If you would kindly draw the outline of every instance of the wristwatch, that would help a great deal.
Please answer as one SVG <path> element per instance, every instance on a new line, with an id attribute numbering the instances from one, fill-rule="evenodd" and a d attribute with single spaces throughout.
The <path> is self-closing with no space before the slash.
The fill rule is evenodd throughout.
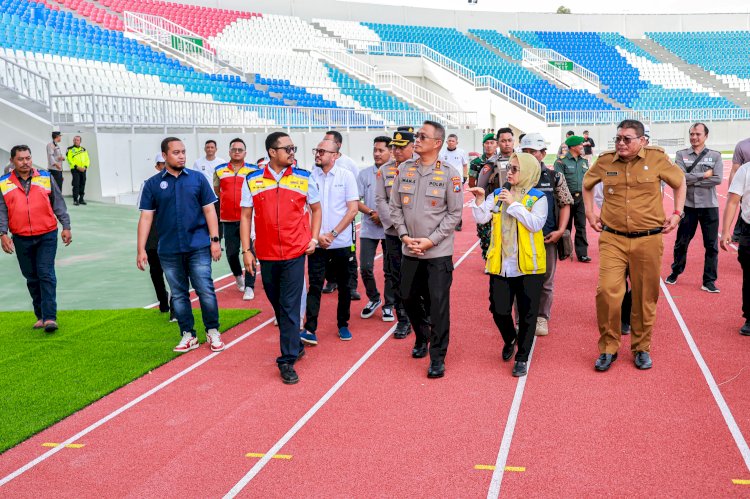
<path id="1" fill-rule="evenodd" d="M 220 242 L 220 238 L 217 236 L 212 236 L 214 237 L 210 237 L 210 241 L 213 242 L 217 243 Z"/>
<path id="2" fill-rule="evenodd" d="M 0 236 L 6 236 L 8 233 L 5 231 L 0 231 Z"/>
<path id="3" fill-rule="evenodd" d="M 373 216 L 371 215 L 375 212 L 374 210 L 370 210 L 368 213 L 368 216 Z"/>
<path id="4" fill-rule="evenodd" d="M 334 238 L 338 236 L 339 234 L 335 229 L 331 231 L 331 233 L 334 237 Z"/>
<path id="5" fill-rule="evenodd" d="M 671 214 L 673 215 L 677 215 L 681 218 L 679 219 L 684 219 L 685 215 L 685 213 L 684 211 L 680 211 L 676 210 Z"/>

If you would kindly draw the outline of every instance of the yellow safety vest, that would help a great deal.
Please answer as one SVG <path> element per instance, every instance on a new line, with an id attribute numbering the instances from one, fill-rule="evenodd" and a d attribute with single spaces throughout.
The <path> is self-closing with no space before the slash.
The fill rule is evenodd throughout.
<path id="1" fill-rule="evenodd" d="M 532 233 L 520 222 L 516 220 L 518 241 L 518 270 L 524 274 L 546 274 L 546 254 L 543 231 L 542 230 Z M 493 212 L 491 223 L 491 235 L 490 244 L 487 254 L 486 270 L 491 274 L 500 275 L 502 268 L 502 202 L 496 203 L 497 213 Z M 522 200 L 522 204 L 530 212 L 535 202 L 544 196 L 544 193 L 536 189 L 531 189 Z M 496 195 L 500 192 L 499 188 Z"/>

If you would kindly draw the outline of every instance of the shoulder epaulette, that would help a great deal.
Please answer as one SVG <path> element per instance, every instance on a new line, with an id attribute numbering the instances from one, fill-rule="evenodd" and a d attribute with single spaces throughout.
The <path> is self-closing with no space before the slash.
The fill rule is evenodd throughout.
<path id="1" fill-rule="evenodd" d="M 616 152 L 616 150 L 614 149 L 610 150 L 607 150 L 600 153 L 599 156 L 608 155 L 614 155 Z"/>

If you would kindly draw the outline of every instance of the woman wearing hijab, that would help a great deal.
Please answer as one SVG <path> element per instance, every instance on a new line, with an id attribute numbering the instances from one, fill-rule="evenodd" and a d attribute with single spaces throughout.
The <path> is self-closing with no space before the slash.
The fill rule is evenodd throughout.
<path id="1" fill-rule="evenodd" d="M 503 360 L 509 360 L 518 346 L 512 376 L 526 376 L 528 359 L 535 332 L 540 296 L 546 268 L 546 257 L 542 230 L 548 213 L 547 201 L 544 193 L 533 187 L 538 183 L 541 172 L 538 161 L 528 153 L 514 153 L 509 160 L 507 182 L 503 188 L 497 189 L 486 198 L 483 188 L 469 188 L 475 197 L 472 213 L 477 224 L 491 222 L 491 241 L 487 256 L 486 269 L 490 276 L 490 310 L 505 343 L 502 353 Z M 511 313 L 514 300 L 518 303 L 519 329 L 516 330 Z"/>

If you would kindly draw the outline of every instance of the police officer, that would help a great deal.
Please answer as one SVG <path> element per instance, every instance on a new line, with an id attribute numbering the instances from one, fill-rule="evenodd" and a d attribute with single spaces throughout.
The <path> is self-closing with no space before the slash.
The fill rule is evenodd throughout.
<path id="1" fill-rule="evenodd" d="M 596 371 L 607 371 L 617 357 L 621 336 L 620 325 L 622 301 L 625 290 L 626 270 L 630 275 L 632 290 L 632 328 L 631 347 L 636 367 L 646 370 L 653 366 L 649 352 L 659 290 L 659 277 L 663 247 L 662 233 L 668 233 L 675 229 L 683 216 L 686 188 L 684 174 L 658 146 L 644 146 L 644 128 L 641 122 L 634 120 L 624 120 L 618 126 L 615 141 L 616 150 L 602 153 L 592 168 L 585 174 L 583 195 L 588 222 L 594 230 L 601 233 L 599 241 L 600 267 L 596 299 L 598 324 L 600 333 L 599 346 L 600 355 L 595 364 Z M 674 210 L 668 217 L 663 214 L 661 180 L 674 189 Z M 604 184 L 604 201 L 600 215 L 594 211 L 593 187 L 600 182 Z"/>
<path id="2" fill-rule="evenodd" d="M 416 161 L 405 161 L 399 168 L 399 173 L 394 182 L 390 204 L 392 220 L 403 246 L 403 255 L 401 281 L 401 292 L 406 310 L 417 334 L 413 357 L 420 358 L 427 354 L 428 341 L 431 362 L 427 374 L 430 379 L 444 376 L 450 326 L 450 313 L 449 302 L 453 268 L 452 256 L 455 227 L 461 217 L 463 202 L 461 173 L 449 165 L 444 165 L 437 159 L 445 137 L 445 129 L 441 124 L 431 121 L 425 121 L 421 129 L 415 136 L 415 150 L 419 157 Z M 425 316 L 425 310 L 429 311 L 430 319 Z M 429 328 L 429 319 L 433 325 Z"/>
<path id="3" fill-rule="evenodd" d="M 572 231 L 573 224 L 575 224 L 575 236 L 574 243 L 576 256 L 580 262 L 588 263 L 592 260 L 587 254 L 588 244 L 586 234 L 586 213 L 583 201 L 581 196 L 583 184 L 583 178 L 589 168 L 588 161 L 582 156 L 584 137 L 572 135 L 566 139 L 565 143 L 569 150 L 562 159 L 558 159 L 554 165 L 554 169 L 565 176 L 568 187 L 574 198 L 574 203 L 571 209 L 571 214 L 568 224 L 568 230 Z"/>
<path id="4" fill-rule="evenodd" d="M 685 217 L 679 226 L 674 247 L 674 257 L 671 274 L 665 279 L 665 284 L 675 284 L 679 275 L 684 271 L 687 259 L 687 249 L 700 223 L 705 251 L 702 290 L 716 294 L 720 290 L 714 285 L 717 278 L 718 256 L 719 207 L 716 188 L 723 180 L 723 161 L 720 152 L 704 147 L 708 136 L 708 129 L 704 123 L 695 123 L 689 130 L 691 147 L 677 152 L 674 161 L 685 173 L 687 188 L 685 207 Z"/>
<path id="5" fill-rule="evenodd" d="M 81 146 L 81 136 L 75 136 L 73 140 L 74 142 L 73 146 L 68 147 L 66 154 L 66 159 L 71 167 L 72 181 L 72 188 L 74 205 L 87 205 L 84 199 L 87 171 L 90 165 L 90 160 L 88 152 L 85 148 Z"/>

